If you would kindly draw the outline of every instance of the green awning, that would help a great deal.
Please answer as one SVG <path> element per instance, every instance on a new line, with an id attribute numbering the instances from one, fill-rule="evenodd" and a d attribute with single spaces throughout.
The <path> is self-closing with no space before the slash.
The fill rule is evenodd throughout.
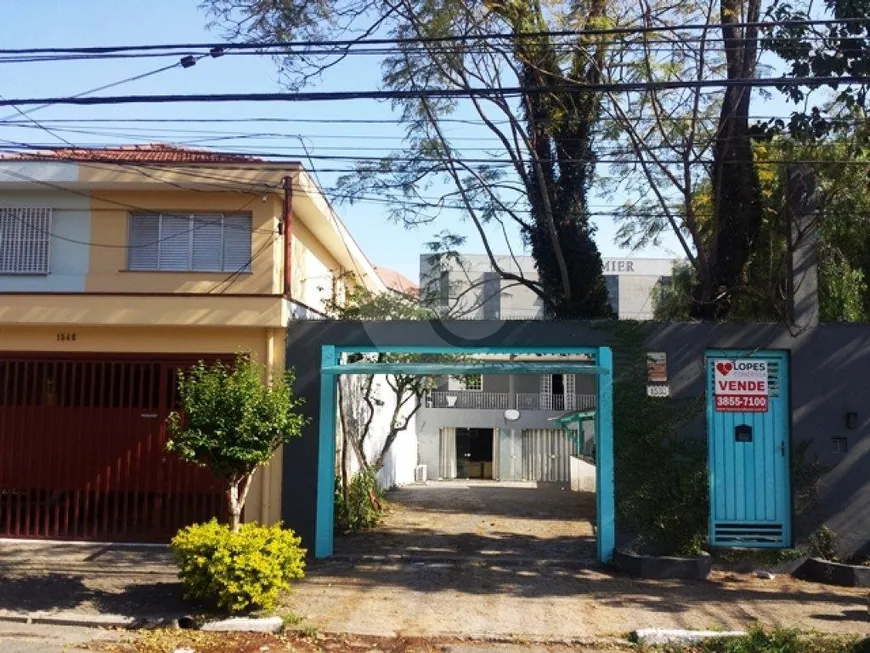
<path id="1" fill-rule="evenodd" d="M 567 427 L 570 423 L 581 423 L 585 421 L 594 420 L 595 416 L 595 410 L 586 410 L 584 411 L 574 411 L 566 413 L 561 416 L 553 418 L 549 418 L 550 421 L 555 421 L 563 427 Z"/>

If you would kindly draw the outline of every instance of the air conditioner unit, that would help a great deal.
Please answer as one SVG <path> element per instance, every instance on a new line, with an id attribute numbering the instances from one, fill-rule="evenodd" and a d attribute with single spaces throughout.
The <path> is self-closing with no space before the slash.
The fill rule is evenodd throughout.
<path id="1" fill-rule="evenodd" d="M 423 484 L 427 483 L 427 465 L 418 465 L 415 469 L 414 477 L 416 483 Z"/>

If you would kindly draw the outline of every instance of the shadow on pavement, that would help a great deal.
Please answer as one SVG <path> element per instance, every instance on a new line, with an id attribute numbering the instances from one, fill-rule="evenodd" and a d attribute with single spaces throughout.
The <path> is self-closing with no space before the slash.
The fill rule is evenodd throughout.
<path id="1" fill-rule="evenodd" d="M 71 575 L 56 572 L 5 577 L 0 580 L 0 609 L 16 612 L 47 612 L 75 610 L 80 612 L 112 614 L 126 617 L 141 618 L 171 614 L 188 614 L 192 609 L 190 604 L 182 601 L 180 583 L 138 578 L 134 579 L 125 578 L 126 574 L 107 578 L 106 574 L 96 577 L 86 575 Z"/>

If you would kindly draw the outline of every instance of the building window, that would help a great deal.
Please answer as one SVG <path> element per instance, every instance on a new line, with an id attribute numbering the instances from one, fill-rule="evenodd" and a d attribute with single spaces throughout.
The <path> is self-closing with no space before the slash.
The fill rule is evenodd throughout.
<path id="1" fill-rule="evenodd" d="M 448 380 L 448 391 L 464 391 L 481 392 L 483 388 L 483 375 L 479 374 L 470 374 L 472 375 L 450 376 Z"/>
<path id="2" fill-rule="evenodd" d="M 45 275 L 49 273 L 49 258 L 52 212 L 51 208 L 0 208 L 0 274 L 22 274 Z"/>
<path id="3" fill-rule="evenodd" d="M 465 390 L 470 391 L 482 391 L 483 381 L 483 375 L 467 375 L 463 377 L 463 385 Z"/>
<path id="4" fill-rule="evenodd" d="M 130 218 L 128 268 L 132 271 L 190 271 L 213 272 L 250 272 L 252 241 L 252 216 L 243 214 L 183 214 L 179 215 L 161 214 L 132 214 Z"/>

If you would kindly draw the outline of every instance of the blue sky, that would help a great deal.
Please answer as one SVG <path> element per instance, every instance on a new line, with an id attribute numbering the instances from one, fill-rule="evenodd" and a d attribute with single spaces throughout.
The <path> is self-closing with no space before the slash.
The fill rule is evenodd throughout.
<path id="1" fill-rule="evenodd" d="M 43 0 L 16 3 L 15 11 L 7 11 L 0 25 L 0 42 L 4 48 L 80 46 L 219 41 L 220 34 L 206 30 L 206 16 L 196 0 L 150 0 L 146 2 L 107 2 L 103 0 Z M 282 132 L 281 136 L 265 136 L 255 141 L 219 141 L 203 145 L 248 147 L 254 149 L 303 154 L 296 134 L 303 135 L 312 155 L 360 154 L 359 147 L 376 148 L 365 154 L 385 154 L 383 147 L 396 146 L 403 127 L 396 125 L 356 125 L 240 123 L 224 125 L 159 125 L 161 139 L 140 131 L 134 141 L 130 126 L 116 125 L 128 133 L 123 137 L 62 133 L 65 138 L 77 144 L 186 140 L 195 136 L 171 129 Z M 98 106 L 51 106 L 32 114 L 36 120 L 99 118 L 221 118 L 272 117 L 306 120 L 328 118 L 382 119 L 393 116 L 389 105 L 364 101 L 301 103 L 237 103 Z M 434 234 L 445 229 L 468 236 L 467 252 L 483 252 L 480 240 L 469 224 L 460 221 L 458 213 L 445 214 L 437 224 L 409 230 L 387 221 L 384 204 L 363 201 L 352 206 L 337 204 L 336 209 L 373 263 L 396 269 L 412 279 L 417 279 L 419 255 Z M 162 66 L 173 59 L 124 59 L 103 61 L 0 64 L 0 94 L 6 99 L 70 95 Z M 177 68 L 106 92 L 113 94 L 137 94 L 263 92 L 280 90 L 276 64 L 268 57 L 228 57 L 205 59 L 190 69 Z M 370 90 L 379 87 L 379 71 L 376 57 L 355 57 L 333 70 L 317 86 L 317 90 Z M 40 130 L 0 125 L 0 139 L 31 143 L 63 143 Z M 626 255 L 613 244 L 615 229 L 612 218 L 599 218 L 596 240 L 604 256 Z M 493 249 L 498 253 L 507 253 L 507 243 L 499 228 L 489 232 Z M 676 252 L 675 239 L 668 239 L 664 249 L 650 249 L 635 255 L 670 256 Z M 453 134 L 468 139 L 485 135 L 460 126 Z M 349 167 L 350 163 L 317 160 L 315 164 L 321 168 Z M 319 176 L 324 186 L 331 187 L 337 175 L 324 173 Z M 509 233 L 509 241 L 515 252 L 522 250 L 516 233 Z M 15 111 L 3 110 L 0 118 L 9 118 Z M 606 202 L 592 197 L 591 203 L 601 205 Z M 468 142 L 468 147 L 482 147 L 481 143 Z"/>

